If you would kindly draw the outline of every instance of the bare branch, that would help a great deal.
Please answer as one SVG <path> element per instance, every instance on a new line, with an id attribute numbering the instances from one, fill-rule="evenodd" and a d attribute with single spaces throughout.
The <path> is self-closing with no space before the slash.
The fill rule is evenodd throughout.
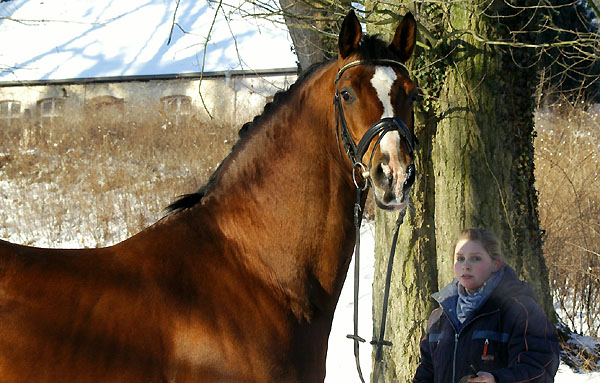
<path id="1" fill-rule="evenodd" d="M 175 22 L 178 9 L 180 4 L 180 0 L 177 0 L 177 2 L 175 10 L 173 14 L 173 17 L 171 29 L 169 35 L 168 42 L 167 40 L 167 45 L 171 45 L 170 44 L 172 37 L 174 27 L 176 23 Z"/>
<path id="2" fill-rule="evenodd" d="M 201 90 L 201 84 L 202 84 L 207 52 L 209 42 L 211 37 L 212 31 L 216 21 L 216 19 L 222 6 L 222 0 L 220 0 L 215 11 L 209 30 L 204 43 L 204 46 L 200 76 L 198 88 L 199 94 L 204 108 L 208 115 L 211 120 L 214 119 L 207 106 L 203 97 Z"/>
<path id="3" fill-rule="evenodd" d="M 65 23 L 85 25 L 102 26 L 106 23 L 90 22 L 82 22 L 71 20 L 49 19 L 18 19 L 7 16 L 0 16 L 0 20 L 6 20 L 14 22 L 25 25 L 35 25 L 45 23 Z"/>

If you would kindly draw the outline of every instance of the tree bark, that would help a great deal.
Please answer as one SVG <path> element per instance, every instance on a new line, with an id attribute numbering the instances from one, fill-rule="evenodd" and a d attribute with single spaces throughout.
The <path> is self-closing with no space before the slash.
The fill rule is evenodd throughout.
<path id="1" fill-rule="evenodd" d="M 300 0 L 279 0 L 280 5 L 284 13 L 284 18 L 290 34 L 298 60 L 299 65 L 301 70 L 305 70 L 313 64 L 323 61 L 325 57 L 324 36 L 316 29 L 316 25 L 312 25 L 306 20 L 310 20 L 311 16 L 316 19 L 319 16 L 316 10 Z"/>
<path id="2" fill-rule="evenodd" d="M 536 83 L 536 67 L 528 65 L 535 60 L 533 50 L 513 52 L 484 45 L 467 35 L 454 43 L 451 64 L 447 66 L 440 99 L 440 121 L 437 127 L 433 145 L 433 161 L 436 195 L 435 214 L 439 277 L 440 287 L 453 280 L 452 263 L 452 242 L 461 228 L 473 226 L 490 228 L 502 242 L 506 261 L 514 267 L 519 275 L 532 285 L 543 308 L 553 317 L 554 312 L 549 292 L 548 276 L 541 248 L 542 241 L 537 209 L 537 195 L 534 185 L 533 167 L 534 107 L 533 95 Z M 474 30 L 478 35 L 498 39 L 508 39 L 511 30 L 492 18 L 483 16 L 476 3 L 460 2 L 450 8 L 448 29 Z M 516 15 L 507 22 L 517 25 L 521 22 Z M 496 9 L 497 14 L 502 14 L 503 9 Z"/>

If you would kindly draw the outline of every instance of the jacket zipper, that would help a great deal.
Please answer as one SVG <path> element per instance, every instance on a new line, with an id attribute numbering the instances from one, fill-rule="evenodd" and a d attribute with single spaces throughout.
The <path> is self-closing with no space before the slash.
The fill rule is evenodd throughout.
<path id="1" fill-rule="evenodd" d="M 455 380 L 456 370 L 456 361 L 457 349 L 459 337 L 459 333 L 456 332 L 456 328 L 455 330 L 455 339 L 453 355 L 453 359 L 452 378 L 452 383 L 453 383 L 457 380 Z"/>
<path id="2" fill-rule="evenodd" d="M 496 313 L 500 311 L 499 309 L 481 314 L 480 314 L 473 318 L 462 326 L 461 331 L 457 331 L 457 330 L 449 316 L 446 311 L 442 305 L 440 305 L 443 311 L 444 315 L 446 315 L 448 320 L 455 332 L 455 338 L 453 354 L 452 377 L 452 383 L 456 382 L 455 378 L 456 372 L 456 360 L 457 348 L 460 334 L 465 328 L 476 320 L 482 317 L 490 315 Z"/>

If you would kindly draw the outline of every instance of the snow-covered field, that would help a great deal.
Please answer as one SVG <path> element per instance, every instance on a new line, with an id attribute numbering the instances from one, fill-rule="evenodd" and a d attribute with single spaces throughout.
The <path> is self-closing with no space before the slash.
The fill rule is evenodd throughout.
<path id="1" fill-rule="evenodd" d="M 290 48 L 291 40 L 284 25 L 267 21 L 261 18 L 242 18 L 241 14 L 262 11 L 236 2 L 181 1 L 150 0 L 65 2 L 56 0 L 44 1 L 12 0 L 0 3 L 0 38 L 3 42 L 0 52 L 0 82 L 114 76 L 149 75 L 250 69 L 254 70 L 295 67 L 296 57 Z"/>

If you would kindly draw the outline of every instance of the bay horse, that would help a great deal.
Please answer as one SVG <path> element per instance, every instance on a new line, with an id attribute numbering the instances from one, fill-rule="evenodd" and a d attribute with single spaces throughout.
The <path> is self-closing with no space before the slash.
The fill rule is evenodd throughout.
<path id="1" fill-rule="evenodd" d="M 414 171 L 412 148 L 414 141 L 412 105 L 417 88 L 403 64 L 413 53 L 416 32 L 414 17 L 406 16 L 397 28 L 391 44 L 363 34 L 357 16 L 351 11 L 344 20 L 338 40 L 338 59 L 313 68 L 244 129 L 234 149 L 203 188 L 176 201 L 163 219 L 121 243 L 101 249 L 43 249 L 0 242 L 0 382 L 92 382 L 96 383 L 141 382 L 320 382 L 324 381 L 327 344 L 335 308 L 348 269 L 354 242 L 354 183 L 369 182 L 379 206 L 388 209 L 406 209 Z M 373 135 L 357 165 L 350 159 L 362 136 L 381 121 L 410 127 Z"/>

